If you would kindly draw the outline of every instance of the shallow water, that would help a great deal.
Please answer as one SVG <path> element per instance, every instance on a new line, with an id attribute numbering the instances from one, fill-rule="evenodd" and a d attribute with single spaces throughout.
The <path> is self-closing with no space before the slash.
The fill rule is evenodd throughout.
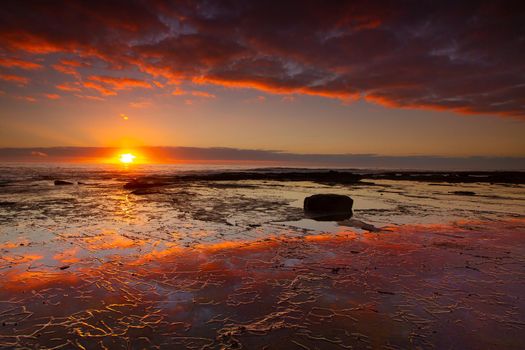
<path id="1" fill-rule="evenodd" d="M 312 348 L 523 348 L 525 320 L 525 220 L 525 186 L 498 184 L 438 184 L 408 181 L 376 180 L 353 185 L 331 186 L 308 182 L 250 181 L 222 182 L 197 181 L 161 187 L 145 195 L 135 195 L 121 186 L 133 177 L 194 171 L 223 171 L 226 167 L 151 166 L 120 168 L 109 166 L 0 166 L 0 346 L 7 348 L 27 347 L 56 348 L 172 348 L 175 343 L 183 348 Z M 349 194 L 354 200 L 354 220 L 342 222 L 317 222 L 303 217 L 302 200 L 315 192 Z M 54 179 L 82 182 L 71 186 L 53 186 Z M 371 233 L 355 222 L 368 224 L 381 230 Z M 454 191 L 473 191 L 475 196 L 456 195 Z"/>

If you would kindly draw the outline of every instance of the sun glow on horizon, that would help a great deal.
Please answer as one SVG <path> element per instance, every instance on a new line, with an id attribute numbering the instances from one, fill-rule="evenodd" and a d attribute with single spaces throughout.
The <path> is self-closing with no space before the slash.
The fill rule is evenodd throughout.
<path id="1" fill-rule="evenodd" d="M 136 157 L 136 156 L 131 153 L 124 153 L 119 156 L 120 163 L 128 164 L 133 163 Z"/>

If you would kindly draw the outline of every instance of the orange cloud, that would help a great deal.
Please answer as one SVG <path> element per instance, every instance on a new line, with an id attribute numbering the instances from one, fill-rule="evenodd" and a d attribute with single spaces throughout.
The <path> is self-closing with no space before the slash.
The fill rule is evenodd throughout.
<path id="1" fill-rule="evenodd" d="M 60 72 L 64 74 L 72 75 L 78 78 L 80 78 L 80 74 L 77 69 L 81 67 L 90 67 L 90 64 L 76 60 L 68 59 L 62 59 L 58 62 L 60 63 L 55 64 L 52 66 L 55 70 Z"/>
<path id="2" fill-rule="evenodd" d="M 76 94 L 73 96 L 83 99 L 99 101 L 105 101 L 105 99 L 99 96 L 85 95 L 80 94 Z"/>
<path id="3" fill-rule="evenodd" d="M 29 81 L 29 79 L 25 77 L 16 75 L 8 74 L 0 74 L 0 79 L 6 81 L 18 83 L 20 85 L 26 85 Z"/>
<path id="4" fill-rule="evenodd" d="M 205 77 L 198 77 L 191 80 L 195 83 L 200 84 L 211 84 L 234 88 L 251 88 L 275 94 L 292 94 L 296 93 L 301 94 L 319 96 L 336 99 L 347 100 L 354 100 L 359 98 L 359 93 L 355 91 L 332 90 L 321 87 L 291 87 L 270 82 L 270 81 L 265 82 L 256 80 L 242 79 L 236 80 L 232 79 Z"/>
<path id="5" fill-rule="evenodd" d="M 43 67 L 41 64 L 39 64 L 29 61 L 13 58 L 0 58 L 0 66 L 8 67 L 9 68 L 13 67 L 14 68 L 19 68 L 29 70 L 39 69 Z"/>
<path id="6" fill-rule="evenodd" d="M 166 84 L 164 84 L 158 81 L 153 81 L 153 82 L 157 87 L 161 88 L 165 87 Z"/>
<path id="7" fill-rule="evenodd" d="M 215 98 L 217 97 L 213 94 L 207 92 L 201 91 L 193 91 L 192 90 L 191 95 L 199 97 L 208 98 Z"/>
<path id="8" fill-rule="evenodd" d="M 89 80 L 82 83 L 84 87 L 97 90 L 102 94 L 107 96 L 116 95 L 118 94 L 113 90 L 125 90 L 135 88 L 153 88 L 148 82 L 142 80 L 131 78 L 125 78 L 105 76 L 93 76 L 88 77 Z"/>
<path id="9" fill-rule="evenodd" d="M 102 85 L 91 81 L 86 81 L 88 82 L 83 82 L 83 86 L 87 88 L 94 89 L 98 91 L 102 94 L 107 96 L 116 95 L 118 94 L 116 92 L 109 89 Z"/>
<path id="10" fill-rule="evenodd" d="M 111 86 L 117 90 L 121 90 L 135 88 L 152 88 L 151 84 L 145 81 L 137 79 L 131 78 L 125 78 L 105 76 L 89 76 L 89 80 L 107 84 Z"/>
<path id="11" fill-rule="evenodd" d="M 161 77 L 165 78 L 168 82 L 168 84 L 179 84 L 182 79 L 184 78 L 182 74 L 177 72 L 173 72 L 169 67 L 162 67 L 156 66 L 145 61 L 139 60 L 133 60 L 129 62 L 138 67 L 139 70 L 150 75 L 154 77 Z M 164 87 L 158 85 L 159 84 L 155 83 L 158 87 Z"/>
<path id="12" fill-rule="evenodd" d="M 56 94 L 45 94 L 43 95 L 49 99 L 56 100 L 56 99 L 60 99 L 61 97 L 60 95 Z"/>
<path id="13" fill-rule="evenodd" d="M 179 88 L 176 88 L 171 94 L 175 96 L 185 95 L 186 93 L 186 92 Z"/>
<path id="14" fill-rule="evenodd" d="M 82 90 L 76 86 L 79 83 L 66 83 L 68 82 L 54 86 L 58 89 L 63 91 L 74 92 L 79 92 Z"/>
<path id="15" fill-rule="evenodd" d="M 79 77 L 79 74 L 75 68 L 71 66 L 64 65 L 58 64 L 54 64 L 52 67 L 57 71 L 62 73 Z"/>
<path id="16" fill-rule="evenodd" d="M 365 96 L 365 100 L 369 102 L 378 104 L 389 108 L 406 109 L 414 109 L 440 111 L 452 111 L 459 114 L 470 115 L 474 115 L 482 113 L 489 113 L 489 110 L 485 111 L 479 107 L 475 108 L 463 105 L 449 105 L 447 106 L 437 102 L 434 103 L 422 101 L 421 102 L 405 101 L 391 97 L 387 97 L 372 93 Z M 498 115 L 503 116 L 514 117 L 520 119 L 525 119 L 525 116 L 521 116 L 518 111 L 507 111 L 503 110 L 497 112 Z"/>
<path id="17" fill-rule="evenodd" d="M 86 62 L 81 62 L 76 60 L 68 59 L 61 59 L 60 62 L 60 64 L 69 66 L 78 67 L 85 67 L 90 65 L 85 63 Z"/>
<path id="18" fill-rule="evenodd" d="M 45 54 L 57 52 L 62 51 L 64 47 L 50 40 L 45 39 L 38 35 L 30 34 L 26 32 L 20 31 L 13 31 L 15 32 L 5 33 L 0 36 L 0 40 L 5 46 L 13 50 L 20 50 L 25 51 L 29 53 L 40 54 Z"/>

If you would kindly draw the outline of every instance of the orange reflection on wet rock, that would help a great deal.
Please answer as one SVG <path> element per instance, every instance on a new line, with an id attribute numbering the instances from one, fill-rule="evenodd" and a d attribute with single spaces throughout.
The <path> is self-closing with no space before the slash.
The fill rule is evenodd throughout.
<path id="1" fill-rule="evenodd" d="M 9 242 L 0 243 L 0 249 L 5 250 L 16 248 L 18 248 L 26 245 L 29 244 L 29 240 L 25 239 L 22 239 L 15 242 Z"/>
<path id="2" fill-rule="evenodd" d="M 39 260 L 43 258 L 43 256 L 38 254 L 7 254 L 1 256 L 0 259 L 10 264 L 18 264 L 27 263 Z"/>
<path id="3" fill-rule="evenodd" d="M 17 319 L 20 325 L 0 328 L 0 344 L 14 343 L 18 346 L 34 347 L 37 343 L 58 347 L 67 341 L 84 348 L 168 347 L 220 349 L 225 348 L 258 348 L 276 341 L 284 348 L 368 347 L 419 348 L 437 347 L 482 348 L 486 341 L 500 348 L 519 349 L 522 340 L 525 303 L 520 296 L 525 289 L 524 248 L 516 243 L 525 232 L 524 222 L 467 222 L 451 225 L 394 226 L 389 232 L 357 234 L 348 230 L 339 233 L 297 237 L 279 236 L 252 242 L 227 242 L 184 248 L 177 245 L 156 245 L 149 255 L 121 257 L 99 265 L 45 275 L 3 274 L 13 282 L 40 280 L 49 283 L 28 285 L 35 293 L 17 293 L 3 285 L 0 289 L 0 300 L 16 300 L 15 304 L 2 302 L 0 319 Z M 114 233 L 109 233 L 92 241 L 93 247 L 113 247 Z M 16 305 L 23 305 L 34 317 L 18 319 Z M 42 338 L 26 337 L 40 329 L 42 324 L 48 324 Z M 52 318 L 55 309 L 67 303 L 68 309 L 60 311 L 63 319 Z M 472 328 L 485 337 L 473 335 Z M 48 299 L 54 307 L 41 303 Z M 480 243 L 490 239 L 490 245 Z"/>
<path id="4" fill-rule="evenodd" d="M 154 261 L 160 261 L 164 258 L 177 256 L 175 255 L 185 252 L 184 248 L 176 244 L 163 244 L 164 249 L 157 249 L 157 244 L 151 252 L 142 254 L 137 260 L 128 262 L 131 266 L 135 266 Z"/>
<path id="5" fill-rule="evenodd" d="M 61 272 L 45 270 L 23 270 L 13 269 L 3 275 L 3 281 L 4 285 L 2 288 L 2 292 L 22 292 L 35 291 L 35 289 L 39 289 L 51 286 L 57 287 L 58 286 L 62 286 L 65 288 L 71 288 L 71 286 L 80 280 L 79 277 L 74 274 L 67 272 Z"/>
<path id="6" fill-rule="evenodd" d="M 88 249 L 96 251 L 99 250 L 122 249 L 130 248 L 136 246 L 143 244 L 143 240 L 132 239 L 112 231 L 104 231 L 99 235 L 88 237 L 82 238 L 82 241 L 86 244 Z"/>
<path id="7" fill-rule="evenodd" d="M 68 249 L 60 253 L 54 255 L 53 258 L 54 259 L 59 262 L 63 264 L 71 264 L 76 263 L 80 261 L 80 258 L 76 256 L 78 255 L 81 249 L 78 247 L 73 247 L 75 248 Z"/>

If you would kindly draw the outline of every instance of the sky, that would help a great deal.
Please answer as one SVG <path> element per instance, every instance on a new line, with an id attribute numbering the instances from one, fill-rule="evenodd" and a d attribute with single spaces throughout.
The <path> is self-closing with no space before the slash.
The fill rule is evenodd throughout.
<path id="1" fill-rule="evenodd" d="M 525 162 L 525 11 L 518 1 L 220 1 L 7 1 L 0 9 L 0 149 L 0 159 L 16 159 L 16 155 L 42 157 L 48 147 L 76 147 L 80 155 L 91 149 L 94 156 L 104 148 L 131 149 L 150 147 L 229 149 L 232 160 L 238 150 L 294 155 L 378 157 L 483 158 L 490 164 L 501 164 L 494 160 L 514 158 L 514 167 Z"/>

